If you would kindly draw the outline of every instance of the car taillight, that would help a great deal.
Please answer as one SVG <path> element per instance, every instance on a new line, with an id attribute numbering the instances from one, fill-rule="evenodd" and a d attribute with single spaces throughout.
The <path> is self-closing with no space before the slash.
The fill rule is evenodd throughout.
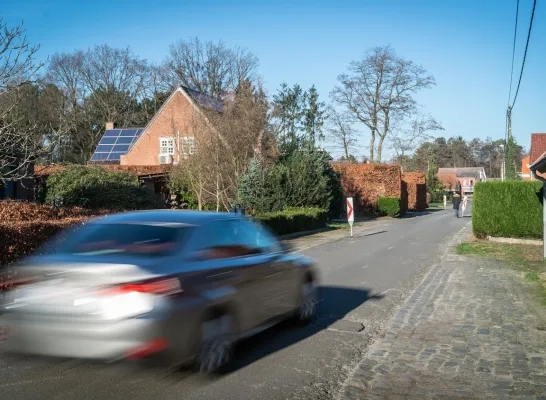
<path id="1" fill-rule="evenodd" d="M 160 279 L 147 281 L 143 282 L 122 284 L 107 288 L 103 292 L 104 294 L 115 295 L 133 293 L 139 293 L 152 294 L 162 296 L 181 295 L 183 292 L 180 282 L 177 278 L 168 278 L 166 279 Z"/>

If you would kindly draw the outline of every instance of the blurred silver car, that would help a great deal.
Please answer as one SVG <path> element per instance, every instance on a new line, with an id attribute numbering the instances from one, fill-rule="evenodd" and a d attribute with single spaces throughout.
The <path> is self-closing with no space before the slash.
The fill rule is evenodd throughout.
<path id="1" fill-rule="evenodd" d="M 316 313 L 316 274 L 312 261 L 294 253 L 263 226 L 251 219 L 235 214 L 165 210 L 122 213 L 95 219 L 61 235 L 35 255 L 22 261 L 6 286 L 2 306 L 11 335 L 4 346 L 8 351 L 38 355 L 111 361 L 131 359 L 158 360 L 169 366 L 194 363 L 201 372 L 211 373 L 229 363 L 235 342 L 265 329 L 289 317 L 301 322 L 309 322 Z"/>

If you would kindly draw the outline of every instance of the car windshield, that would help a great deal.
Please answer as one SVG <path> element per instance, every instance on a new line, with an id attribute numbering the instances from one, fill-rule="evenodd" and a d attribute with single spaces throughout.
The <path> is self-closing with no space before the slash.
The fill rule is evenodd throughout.
<path id="1" fill-rule="evenodd" d="M 94 223 L 86 225 L 59 238 L 49 246 L 49 253 L 78 255 L 91 257 L 101 255 L 133 255 L 154 257 L 167 255 L 177 250 L 181 239 L 187 236 L 190 227 L 179 224 L 155 224 L 133 223 Z"/>

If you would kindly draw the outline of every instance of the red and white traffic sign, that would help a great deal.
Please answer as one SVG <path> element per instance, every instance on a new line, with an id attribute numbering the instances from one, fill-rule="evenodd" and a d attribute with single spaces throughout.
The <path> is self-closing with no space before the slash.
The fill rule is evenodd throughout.
<path id="1" fill-rule="evenodd" d="M 353 199 L 352 197 L 348 197 L 347 200 L 347 219 L 349 223 L 355 222 L 354 221 L 354 214 L 353 203 Z"/>
<path id="2" fill-rule="evenodd" d="M 349 197 L 346 199 L 347 211 L 347 219 L 351 229 L 351 236 L 353 236 L 352 227 L 353 227 L 354 217 L 353 197 Z"/>

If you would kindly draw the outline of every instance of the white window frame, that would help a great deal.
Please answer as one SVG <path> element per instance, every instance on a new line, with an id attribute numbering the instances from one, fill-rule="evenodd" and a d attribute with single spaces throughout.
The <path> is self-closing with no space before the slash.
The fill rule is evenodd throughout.
<path id="1" fill-rule="evenodd" d="M 181 145 L 182 155 L 187 156 L 195 154 L 195 137 L 191 136 L 186 136 L 188 137 L 182 137 L 181 140 Z"/>
<path id="2" fill-rule="evenodd" d="M 160 137 L 159 150 L 159 155 L 162 156 L 172 156 L 174 155 L 175 143 L 174 138 L 170 137 L 162 137 L 161 139 Z"/>

